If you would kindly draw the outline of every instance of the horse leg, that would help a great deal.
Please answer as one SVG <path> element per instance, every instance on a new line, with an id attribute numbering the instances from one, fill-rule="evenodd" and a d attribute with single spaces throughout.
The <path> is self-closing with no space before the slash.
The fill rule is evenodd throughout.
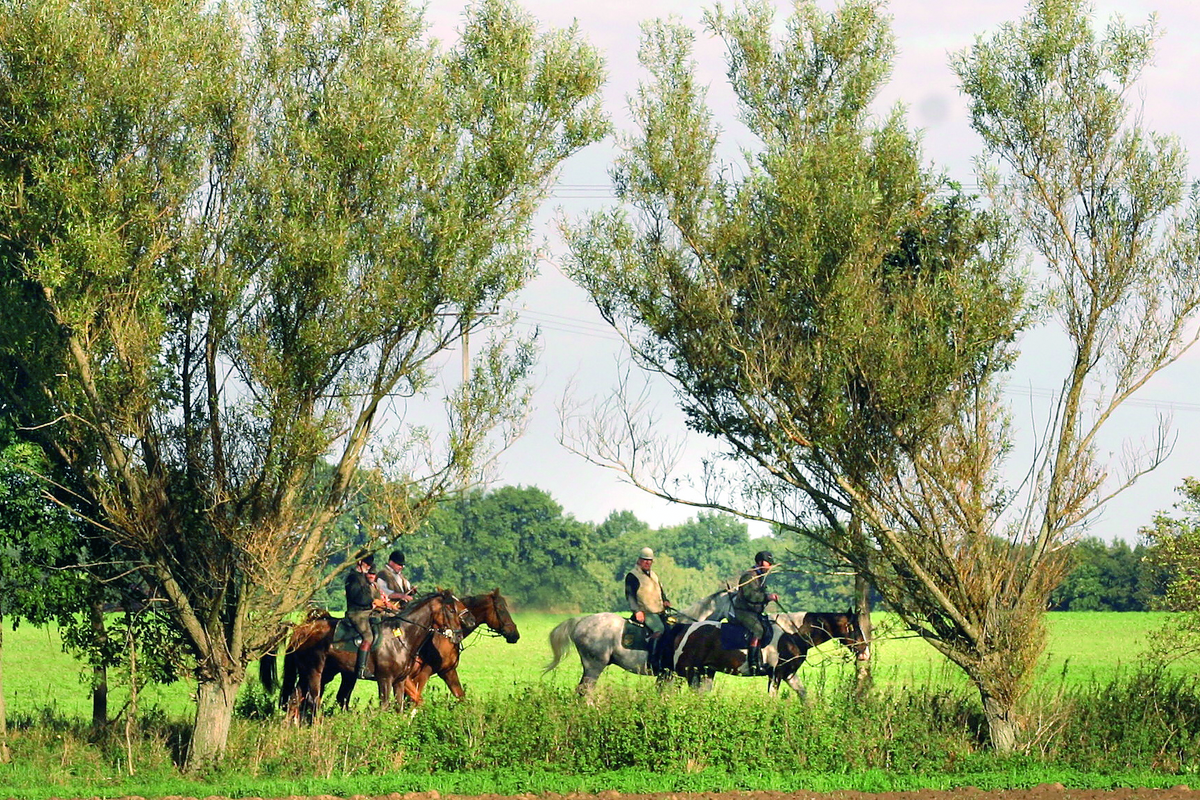
<path id="1" fill-rule="evenodd" d="M 787 683 L 800 698 L 802 701 L 806 700 L 806 689 L 800 680 L 798 671 L 786 678 Z"/>
<path id="2" fill-rule="evenodd" d="M 432 672 L 432 667 L 422 661 L 420 667 L 408 676 L 404 683 L 404 691 L 406 696 L 413 701 L 414 706 L 420 706 L 423 702 L 423 690 Z"/>
<path id="3" fill-rule="evenodd" d="M 301 716 L 306 723 L 311 723 L 319 712 L 321 695 L 322 679 L 325 663 L 325 655 L 318 655 L 310 665 L 304 680 L 299 684 L 303 687 L 304 694 L 301 704 Z"/>
<path id="4" fill-rule="evenodd" d="M 583 673 L 579 683 L 576 688 L 576 692 L 582 696 L 589 697 L 608 662 L 603 662 L 599 659 L 586 653 L 577 645 L 577 650 L 579 650 L 583 669 Z"/>
<path id="5" fill-rule="evenodd" d="M 357 681 L 355 673 L 343 672 L 339 686 L 336 699 L 338 707 L 345 711 L 349 711 L 351 698 Z"/>
<path id="6" fill-rule="evenodd" d="M 465 691 L 462 686 L 455 666 L 449 669 L 439 674 L 455 698 L 462 699 L 465 695 Z"/>
<path id="7" fill-rule="evenodd" d="M 390 699 L 391 681 L 389 677 L 376 672 L 376 678 L 380 709 L 385 708 L 388 704 Z"/>

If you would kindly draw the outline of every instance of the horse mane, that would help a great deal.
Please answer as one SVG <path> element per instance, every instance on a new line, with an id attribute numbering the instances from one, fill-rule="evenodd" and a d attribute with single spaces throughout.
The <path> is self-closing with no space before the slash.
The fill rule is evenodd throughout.
<path id="1" fill-rule="evenodd" d="M 734 592 L 728 589 L 721 589 L 697 601 L 683 610 L 682 614 L 698 621 L 722 618 L 729 615 L 732 610 L 732 600 Z"/>

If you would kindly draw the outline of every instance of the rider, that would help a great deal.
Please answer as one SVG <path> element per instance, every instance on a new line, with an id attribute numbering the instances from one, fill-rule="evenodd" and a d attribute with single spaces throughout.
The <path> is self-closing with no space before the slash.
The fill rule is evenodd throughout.
<path id="1" fill-rule="evenodd" d="M 378 582 L 384 597 L 398 606 L 402 607 L 411 600 L 415 593 L 415 587 L 404 577 L 405 556 L 402 551 L 394 550 L 389 556 L 387 564 L 379 571 Z"/>
<path id="2" fill-rule="evenodd" d="M 361 679 L 366 677 L 367 658 L 373 640 L 370 621 L 373 605 L 372 587 L 367 574 L 373 567 L 374 557 L 371 553 L 361 557 L 357 562 L 354 569 L 347 574 L 345 582 L 347 617 L 358 633 L 361 639 L 356 656 L 356 676 Z"/>
<path id="3" fill-rule="evenodd" d="M 743 573 L 738 582 L 738 591 L 732 602 L 734 618 L 749 631 L 751 636 L 748 652 L 749 665 L 752 672 L 760 670 L 761 665 L 761 651 L 760 642 L 765 633 L 765 624 L 764 613 L 767 603 L 779 600 L 778 595 L 767 591 L 766 579 L 775 563 L 775 559 L 772 553 L 764 550 L 755 554 L 755 566 Z"/>
<path id="4" fill-rule="evenodd" d="M 654 552 L 650 547 L 643 547 L 640 552 L 635 567 L 625 576 L 625 595 L 635 621 L 645 625 L 649 630 L 650 649 L 649 665 L 653 671 L 658 671 L 661 660 L 661 640 L 666 627 L 666 610 L 672 607 L 658 576 L 653 570 Z"/>
<path id="5" fill-rule="evenodd" d="M 372 596 L 372 606 L 374 610 L 381 612 L 392 612 L 399 611 L 399 606 L 386 598 L 378 583 L 378 575 L 374 567 L 368 569 L 367 576 L 370 584 Z"/>

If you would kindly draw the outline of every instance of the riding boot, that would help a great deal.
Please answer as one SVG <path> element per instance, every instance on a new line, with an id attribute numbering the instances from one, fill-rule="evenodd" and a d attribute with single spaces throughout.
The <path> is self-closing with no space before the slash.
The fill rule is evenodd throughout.
<path id="1" fill-rule="evenodd" d="M 747 653 L 747 665 L 749 674 L 754 675 L 758 674 L 761 670 L 761 650 L 758 640 L 756 639 L 750 643 Z"/>
<path id="2" fill-rule="evenodd" d="M 355 671 L 357 679 L 363 679 L 367 678 L 367 662 L 369 650 L 365 649 L 357 649 Z"/>

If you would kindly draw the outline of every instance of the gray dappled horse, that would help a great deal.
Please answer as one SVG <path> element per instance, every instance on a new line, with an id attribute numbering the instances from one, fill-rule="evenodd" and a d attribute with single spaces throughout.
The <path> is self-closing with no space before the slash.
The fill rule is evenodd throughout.
<path id="1" fill-rule="evenodd" d="M 556 667 L 572 644 L 578 652 L 583 666 L 583 674 L 576 690 L 582 694 L 589 694 L 603 670 L 611 664 L 633 673 L 650 675 L 647 650 L 630 649 L 623 646 L 622 637 L 628 615 L 611 612 L 602 612 L 585 616 L 569 618 L 554 628 L 549 636 L 553 659 L 542 671 L 547 673 Z M 684 617 L 696 620 L 721 619 L 731 614 L 733 591 L 720 591 L 701 599 L 681 612 Z"/>

